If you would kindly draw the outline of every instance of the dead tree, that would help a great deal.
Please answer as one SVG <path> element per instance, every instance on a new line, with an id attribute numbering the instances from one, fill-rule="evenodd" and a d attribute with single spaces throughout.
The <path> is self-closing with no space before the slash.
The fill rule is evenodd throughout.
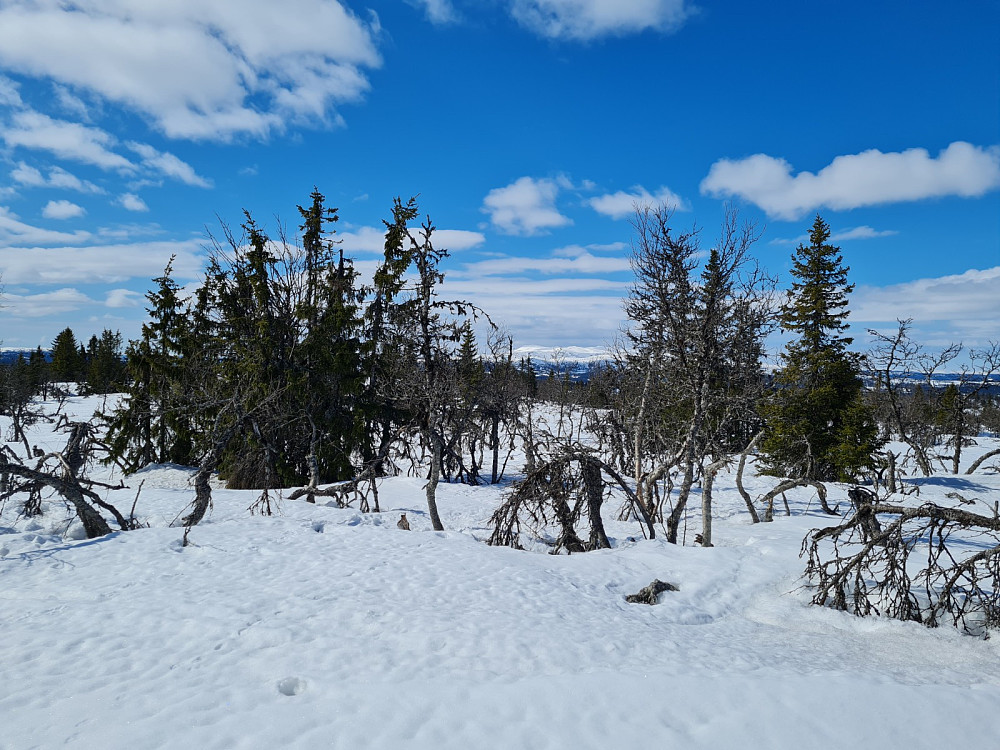
<path id="1" fill-rule="evenodd" d="M 973 474 L 987 460 L 996 456 L 1000 455 L 1000 449 L 996 449 L 988 452 L 976 459 L 966 472 L 967 476 Z"/>
<path id="2" fill-rule="evenodd" d="M 91 448 L 89 439 L 91 426 L 86 423 L 76 422 L 67 424 L 70 434 L 63 451 L 41 455 L 33 468 L 26 466 L 10 452 L 0 450 L 0 474 L 4 479 L 0 484 L 4 489 L 0 496 L 0 502 L 20 492 L 37 493 L 40 487 L 48 487 L 56 492 L 71 506 L 84 527 L 87 538 L 91 539 L 110 534 L 112 529 L 95 506 L 108 511 L 115 519 L 122 531 L 138 527 L 133 518 L 126 519 L 115 506 L 105 501 L 94 491 L 95 487 L 110 489 L 122 489 L 122 485 L 115 487 L 81 476 L 81 470 L 85 467 Z M 11 481 L 12 476 L 25 481 L 21 483 Z"/>
<path id="3" fill-rule="evenodd" d="M 864 616 L 877 615 L 921 623 L 931 628 L 948 622 L 966 633 L 983 636 L 1000 627 L 1000 517 L 992 517 L 930 503 L 912 507 L 878 502 L 875 495 L 861 487 L 851 491 L 853 514 L 841 525 L 812 530 L 803 542 L 802 554 L 808 556 L 805 574 L 814 590 L 812 603 Z"/>
<path id="4" fill-rule="evenodd" d="M 801 479 L 788 479 L 781 482 L 760 498 L 759 504 L 766 506 L 763 521 L 768 522 L 773 521 L 773 510 L 774 500 L 777 496 L 797 487 L 806 486 L 812 486 L 816 491 L 823 511 L 829 515 L 838 515 L 838 509 L 830 507 L 827 501 L 827 491 L 825 485 L 818 480 Z"/>
<path id="5" fill-rule="evenodd" d="M 603 525 L 601 510 L 609 486 L 613 484 L 623 491 L 645 524 L 648 520 L 633 491 L 617 471 L 591 452 L 578 448 L 563 453 L 539 465 L 524 478 L 515 483 L 489 521 L 493 529 L 488 544 L 496 546 L 509 546 L 522 549 L 521 534 L 527 532 L 538 538 L 545 538 L 546 528 L 557 527 L 556 539 L 551 543 L 554 554 L 564 549 L 569 554 L 611 546 Z M 588 541 L 584 542 L 577 529 L 578 523 L 585 517 L 588 523 Z M 603 475 L 610 477 L 611 483 L 606 482 Z"/>

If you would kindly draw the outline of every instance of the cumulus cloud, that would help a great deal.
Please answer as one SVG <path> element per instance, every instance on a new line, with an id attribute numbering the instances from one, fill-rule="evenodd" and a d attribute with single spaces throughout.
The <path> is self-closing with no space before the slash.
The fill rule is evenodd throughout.
<path id="1" fill-rule="evenodd" d="M 468 264 L 464 268 L 461 275 L 477 277 L 514 274 L 528 272 L 536 272 L 550 275 L 559 274 L 611 274 L 630 270 L 629 258 L 619 257 L 597 256 L 585 250 L 571 254 L 552 254 L 556 257 L 541 258 L 517 256 L 488 259 Z"/>
<path id="2" fill-rule="evenodd" d="M 996 321 L 997 300 L 1000 296 L 1000 266 L 982 270 L 972 269 L 960 274 L 924 279 L 883 287 L 859 286 L 852 297 L 852 319 L 877 322 L 893 321 L 899 318 L 913 318 L 918 321 L 953 321 L 963 319 L 986 320 L 995 325 Z"/>
<path id="3" fill-rule="evenodd" d="M 0 5 L 0 65 L 24 75 L 50 79 L 76 91 L 87 92 L 139 112 L 170 138 L 226 139 L 238 134 L 264 135 L 297 117 L 326 121 L 335 104 L 357 100 L 369 87 L 363 70 L 381 65 L 376 43 L 379 27 L 374 13 L 366 22 L 335 0 L 243 0 L 236 11 L 229 0 L 176 0 L 168 3 L 143 0 L 78 0 L 72 4 L 31 0 L 9 0 Z"/>
<path id="4" fill-rule="evenodd" d="M 133 193 L 124 193 L 118 198 L 117 203 L 127 210 L 133 212 L 148 212 L 150 207 L 137 195 Z"/>
<path id="5" fill-rule="evenodd" d="M 351 231 L 337 233 L 336 238 L 341 242 L 341 246 L 345 252 L 351 253 L 356 252 L 382 252 L 384 248 L 384 230 L 374 227 L 363 226 Z"/>
<path id="6" fill-rule="evenodd" d="M 450 276 L 445 280 L 441 294 L 458 298 L 475 299 L 496 321 L 502 321 L 519 345 L 569 346 L 596 340 L 611 341 L 619 330 L 624 318 L 621 298 L 627 289 L 627 283 L 592 278 L 522 279 L 505 279 L 501 285 L 493 278 L 455 280 Z"/>
<path id="7" fill-rule="evenodd" d="M 687 204 L 682 198 L 665 186 L 658 189 L 655 194 L 651 194 L 646 188 L 640 185 L 635 185 L 629 192 L 621 191 L 594 197 L 588 200 L 588 204 L 597 212 L 617 220 L 630 216 L 634 213 L 637 206 L 653 206 L 666 205 L 678 210 L 686 210 Z"/>
<path id="8" fill-rule="evenodd" d="M 646 31 L 669 32 L 676 30 L 693 14 L 695 8 L 684 0 L 511 0 L 511 13 L 518 22 L 536 34 L 549 38 L 582 41 L 603 37 L 619 36 Z"/>
<path id="9" fill-rule="evenodd" d="M 488 214 L 494 227 L 505 234 L 531 236 L 547 233 L 548 229 L 567 225 L 573 222 L 557 210 L 555 202 L 564 181 L 549 179 L 535 179 L 525 176 L 504 187 L 493 189 L 485 197 L 481 211 Z"/>
<path id="10" fill-rule="evenodd" d="M 87 213 L 84 208 L 67 200 L 50 200 L 41 211 L 44 218 L 62 220 L 83 216 Z"/>
<path id="11" fill-rule="evenodd" d="M 485 239 L 484 235 L 478 232 L 463 230 L 442 229 L 435 231 L 432 237 L 435 247 L 439 247 L 452 251 L 460 251 L 470 249 L 478 246 L 484 243 Z"/>
<path id="12" fill-rule="evenodd" d="M 821 207 L 839 210 L 887 203 L 911 201 L 949 196 L 977 197 L 1000 186 L 1000 146 L 982 148 L 958 140 L 933 157 L 922 147 L 887 153 L 873 149 L 857 154 L 839 156 L 817 173 L 801 172 L 793 176 L 792 165 L 783 159 L 758 154 L 737 160 L 722 159 L 714 163 L 701 185 L 702 194 L 718 197 L 740 197 L 758 206 L 774 218 L 793 220 Z"/>

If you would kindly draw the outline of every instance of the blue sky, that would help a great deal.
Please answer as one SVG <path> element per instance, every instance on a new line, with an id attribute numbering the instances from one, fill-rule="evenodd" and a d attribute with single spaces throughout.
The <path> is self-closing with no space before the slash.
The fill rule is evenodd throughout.
<path id="1" fill-rule="evenodd" d="M 314 0 L 78 0 L 0 0 L 0 273 L 4 282 L 0 334 L 4 346 L 45 346 L 68 324 L 83 338 L 106 327 L 135 337 L 145 315 L 143 294 L 173 252 L 178 281 L 194 284 L 205 260 L 207 233 L 222 219 L 237 226 L 245 207 L 268 229 L 297 224 L 296 208 L 316 185 L 341 212 L 340 237 L 363 271 L 372 270 L 393 196 L 417 195 L 453 254 L 447 264 L 449 294 L 474 299 L 514 334 L 516 345 L 601 346 L 612 340 L 622 321 L 621 298 L 628 289 L 629 214 L 636 200 L 674 203 L 677 228 L 702 227 L 703 246 L 710 248 L 727 201 L 765 231 L 755 253 L 787 285 L 790 254 L 818 211 L 831 225 L 856 284 L 851 321 L 862 348 L 865 328 L 893 328 L 896 317 L 913 317 L 915 337 L 933 347 L 954 340 L 981 347 L 1000 329 L 1000 3 L 979 0 L 946 5 L 928 2 L 750 3 L 669 0 L 387 0 L 367 4 Z"/>

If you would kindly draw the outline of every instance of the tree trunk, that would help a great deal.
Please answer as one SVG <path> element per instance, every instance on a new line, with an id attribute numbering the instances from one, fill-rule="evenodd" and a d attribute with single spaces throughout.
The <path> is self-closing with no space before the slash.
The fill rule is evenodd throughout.
<path id="1" fill-rule="evenodd" d="M 712 493 L 715 474 L 726 465 L 728 461 L 724 458 L 713 462 L 705 468 L 702 485 L 702 514 L 703 518 L 702 547 L 712 547 Z"/>
<path id="2" fill-rule="evenodd" d="M 492 454 L 491 484 L 496 484 L 499 478 L 498 474 L 499 466 L 499 415 L 494 414 L 491 419 L 491 430 L 490 434 Z"/>
<path id="3" fill-rule="evenodd" d="M 590 549 L 607 548 L 612 547 L 606 534 L 601 515 L 601 509 L 604 497 L 600 465 L 592 460 L 581 460 L 581 471 L 587 497 L 588 511 L 591 526 L 590 543 Z"/>
<path id="4" fill-rule="evenodd" d="M 753 438 L 741 454 L 735 479 L 736 486 L 744 500 L 753 523 L 759 523 L 760 519 L 752 499 L 743 484 L 742 480 L 747 456 L 755 447 L 764 434 L 764 430 L 760 430 Z"/>
<path id="5" fill-rule="evenodd" d="M 973 474 L 982 464 L 986 460 L 995 456 L 1000 455 L 1000 449 L 996 449 L 986 453 L 977 459 L 969 468 L 966 472 L 967 475 Z"/>
<path id="6" fill-rule="evenodd" d="M 436 531 L 443 531 L 444 527 L 439 516 L 436 501 L 436 491 L 440 478 L 440 469 L 443 451 L 440 438 L 435 431 L 431 430 L 427 436 L 431 449 L 430 467 L 427 482 L 425 486 L 425 491 L 429 515 L 432 524 L 432 528 Z"/>

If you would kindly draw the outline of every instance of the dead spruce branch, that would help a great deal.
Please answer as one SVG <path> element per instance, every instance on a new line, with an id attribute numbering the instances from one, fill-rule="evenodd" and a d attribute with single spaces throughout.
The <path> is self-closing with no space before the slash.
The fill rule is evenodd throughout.
<path id="1" fill-rule="evenodd" d="M 56 492 L 72 507 L 83 526 L 87 537 L 91 539 L 110 534 L 112 529 L 95 506 L 102 508 L 112 514 L 122 531 L 138 527 L 134 517 L 126 520 L 115 506 L 103 500 L 92 488 L 121 489 L 85 478 L 81 474 L 89 459 L 92 448 L 90 437 L 91 425 L 80 422 L 67 422 L 65 426 L 70 433 L 63 451 L 40 455 L 34 468 L 26 467 L 13 452 L 0 452 L 0 473 L 4 478 L 2 483 L 4 490 L 0 499 L 5 499 L 19 492 L 29 492 L 29 499 L 38 500 L 38 493 L 42 487 L 48 487 Z M 25 481 L 21 483 L 11 481 L 11 476 Z"/>
<path id="2" fill-rule="evenodd" d="M 811 531 L 803 543 L 802 554 L 808 556 L 805 574 L 814 587 L 813 603 L 863 616 L 876 615 L 917 622 L 932 628 L 947 622 L 966 633 L 983 636 L 1000 627 L 1000 519 L 931 503 L 911 507 L 878 502 L 875 495 L 859 486 L 850 491 L 854 513 L 841 525 Z"/>

